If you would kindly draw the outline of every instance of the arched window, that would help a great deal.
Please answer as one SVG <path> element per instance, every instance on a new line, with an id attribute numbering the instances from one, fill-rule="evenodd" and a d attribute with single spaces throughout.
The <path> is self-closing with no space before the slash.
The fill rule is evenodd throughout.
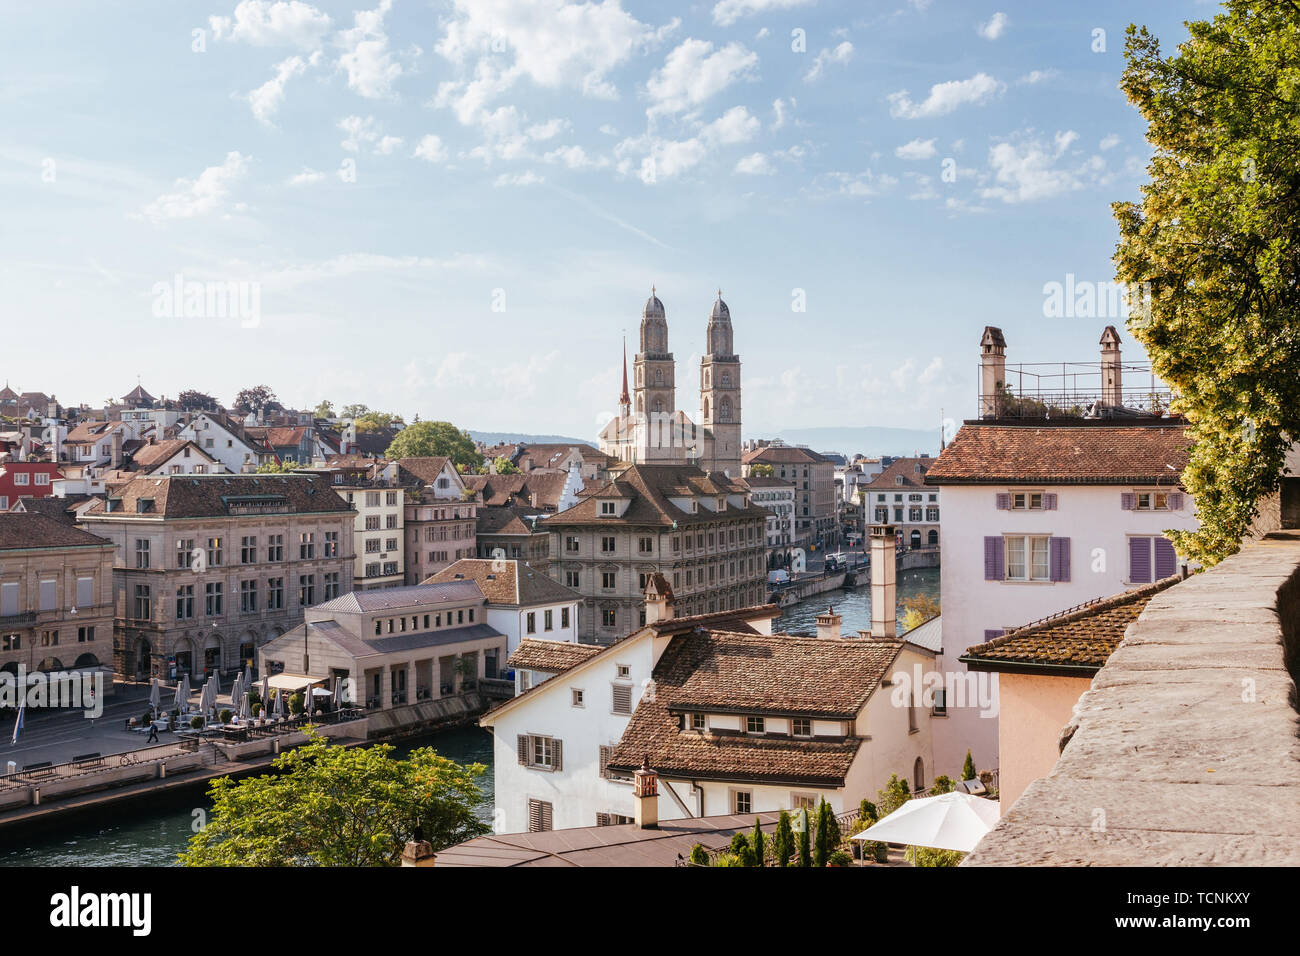
<path id="1" fill-rule="evenodd" d="M 925 789 L 924 763 L 922 758 L 917 757 L 914 764 L 914 784 L 913 793 L 919 793 Z"/>
<path id="2" fill-rule="evenodd" d="M 922 539 L 921 532 L 918 530 L 912 530 L 910 537 L 910 547 L 920 547 Z"/>
<path id="3" fill-rule="evenodd" d="M 663 410 L 663 402 L 661 398 L 656 398 L 654 401 L 654 405 L 653 409 L 656 414 L 662 414 Z"/>
<path id="4" fill-rule="evenodd" d="M 644 397 L 639 395 L 637 398 L 637 409 L 638 413 L 644 413 Z"/>
<path id="5" fill-rule="evenodd" d="M 930 546 L 934 546 L 938 545 L 938 531 L 933 529 L 928 532 L 928 543 Z"/>
<path id="6" fill-rule="evenodd" d="M 662 369 L 656 368 L 655 373 L 655 385 L 662 385 L 663 381 L 663 373 Z"/>
<path id="7" fill-rule="evenodd" d="M 704 416 L 704 420 L 708 421 L 710 417 L 709 410 L 709 402 L 707 398 L 705 398 L 703 407 Z"/>
<path id="8" fill-rule="evenodd" d="M 731 386 L 731 377 L 728 371 L 724 371 L 721 373 L 720 380 L 721 386 L 725 388 Z"/>
<path id="9" fill-rule="evenodd" d="M 725 422 L 730 420 L 731 416 L 731 408 L 729 399 L 725 397 L 720 401 L 719 410 L 719 420 Z"/>

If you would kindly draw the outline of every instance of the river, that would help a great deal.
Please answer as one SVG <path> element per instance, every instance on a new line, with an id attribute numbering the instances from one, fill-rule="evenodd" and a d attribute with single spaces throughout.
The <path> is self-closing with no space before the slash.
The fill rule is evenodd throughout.
<path id="1" fill-rule="evenodd" d="M 210 808 L 208 799 L 190 794 L 178 794 L 159 801 L 108 811 L 105 822 L 95 823 L 81 820 L 28 837 L 0 837 L 0 866 L 174 866 L 192 834 L 196 811 Z M 476 811 L 480 819 L 491 824 L 494 794 L 492 744 L 490 733 L 477 727 L 461 727 L 406 740 L 396 749 L 400 756 L 419 746 L 433 746 L 441 755 L 462 763 L 480 762 L 489 768 L 481 783 L 483 798 Z M 831 604 L 843 618 L 842 633 L 847 637 L 869 627 L 870 609 L 869 588 L 863 586 L 852 590 L 828 592 L 785 609 L 773 625 L 777 632 L 816 633 L 815 617 Z M 898 574 L 898 618 L 903 617 L 903 602 L 916 594 L 939 598 L 939 569 L 904 571 Z"/>

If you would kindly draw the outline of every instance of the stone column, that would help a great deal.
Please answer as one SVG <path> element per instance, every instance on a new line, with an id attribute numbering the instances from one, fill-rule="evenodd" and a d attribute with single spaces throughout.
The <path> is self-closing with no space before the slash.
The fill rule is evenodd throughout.
<path id="1" fill-rule="evenodd" d="M 406 700 L 408 704 L 416 702 L 416 669 L 414 659 L 409 659 L 406 664 Z"/>
<path id="2" fill-rule="evenodd" d="M 381 670 L 380 703 L 381 709 L 386 710 L 391 709 L 393 705 L 391 667 L 389 663 L 384 663 Z"/>

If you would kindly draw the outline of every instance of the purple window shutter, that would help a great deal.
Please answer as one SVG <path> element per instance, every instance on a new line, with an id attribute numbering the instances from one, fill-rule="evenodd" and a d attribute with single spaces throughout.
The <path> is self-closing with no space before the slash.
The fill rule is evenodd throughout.
<path id="1" fill-rule="evenodd" d="M 1177 574 L 1177 559 L 1175 550 L 1171 542 L 1163 537 L 1155 537 L 1154 541 L 1155 559 L 1155 580 L 1162 580 Z"/>
<path id="2" fill-rule="evenodd" d="M 1006 630 L 996 629 L 984 629 L 984 640 L 986 643 L 1004 635 Z"/>
<path id="3" fill-rule="evenodd" d="M 1043 499 L 1043 506 L 1044 510 L 1057 510 L 1057 493 L 1045 493 Z"/>
<path id="4" fill-rule="evenodd" d="M 999 510 L 1010 510 L 1011 504 L 1011 497 L 1009 493 L 997 493 L 995 497 L 996 503 L 996 508 Z"/>
<path id="5" fill-rule="evenodd" d="M 1182 510 L 1183 506 L 1183 494 L 1179 493 L 1170 493 L 1168 500 L 1170 510 L 1177 511 Z"/>
<path id="6" fill-rule="evenodd" d="M 1070 539 L 1062 537 L 1052 537 L 1049 543 L 1050 580 L 1054 582 L 1070 582 Z"/>
<path id="7" fill-rule="evenodd" d="M 1004 579 L 1004 543 L 1001 536 L 985 536 L 984 541 L 985 580 L 995 580 L 1000 581 Z"/>
<path id="8" fill-rule="evenodd" d="M 1121 493 L 1121 508 L 1124 510 L 1134 510 L 1136 502 L 1136 497 L 1135 493 Z"/>
<path id="9" fill-rule="evenodd" d="M 1134 583 L 1151 583 L 1151 539 L 1147 537 L 1129 537 L 1130 581 Z"/>

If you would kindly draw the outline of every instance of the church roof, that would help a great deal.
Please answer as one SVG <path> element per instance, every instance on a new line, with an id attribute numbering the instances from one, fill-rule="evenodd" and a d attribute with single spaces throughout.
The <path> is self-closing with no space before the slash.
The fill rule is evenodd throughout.
<path id="1" fill-rule="evenodd" d="M 713 305 L 710 318 L 716 320 L 723 320 L 730 321 L 729 307 L 721 298 L 720 291 L 718 297 Z"/>
<path id="2" fill-rule="evenodd" d="M 647 300 L 643 309 L 643 317 L 665 317 L 665 310 L 663 304 L 657 297 L 652 288 L 652 294 Z"/>

